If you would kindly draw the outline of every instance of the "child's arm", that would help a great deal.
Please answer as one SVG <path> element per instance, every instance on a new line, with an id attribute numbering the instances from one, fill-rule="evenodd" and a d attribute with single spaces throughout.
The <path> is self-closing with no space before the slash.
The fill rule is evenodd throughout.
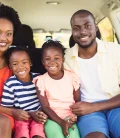
<path id="1" fill-rule="evenodd" d="M 39 111 L 28 112 L 32 119 L 39 123 L 40 123 L 44 124 L 47 120 L 47 115 L 43 112 L 41 110 L 37 110 Z"/>
<path id="2" fill-rule="evenodd" d="M 38 89 L 37 93 L 39 100 L 41 104 L 41 107 L 44 113 L 45 112 L 47 114 L 50 119 L 56 122 L 62 127 L 63 133 L 66 137 L 67 136 L 69 135 L 68 131 L 68 127 L 69 128 L 75 129 L 71 126 L 73 125 L 68 122 L 62 119 L 50 108 L 49 103 L 46 97 L 47 96 L 44 96 L 40 95 L 40 91 Z"/>
<path id="3" fill-rule="evenodd" d="M 81 96 L 80 89 L 79 87 L 75 92 L 75 89 L 73 93 L 75 102 L 77 102 L 81 100 Z"/>
<path id="4" fill-rule="evenodd" d="M 47 114 L 50 119 L 56 122 L 61 125 L 61 123 L 63 120 L 50 108 L 49 103 L 46 97 L 47 96 L 44 96 L 40 95 L 40 91 L 38 95 L 38 96 L 41 106 L 41 108 L 43 111 L 44 112 Z"/>
<path id="5" fill-rule="evenodd" d="M 80 100 L 80 96 L 81 98 L 80 93 L 80 88 L 78 88 L 75 92 L 75 89 L 73 93 L 75 102 L 81 101 Z M 77 116 L 74 114 L 68 118 L 68 121 L 72 124 L 76 123 L 77 119 Z"/>

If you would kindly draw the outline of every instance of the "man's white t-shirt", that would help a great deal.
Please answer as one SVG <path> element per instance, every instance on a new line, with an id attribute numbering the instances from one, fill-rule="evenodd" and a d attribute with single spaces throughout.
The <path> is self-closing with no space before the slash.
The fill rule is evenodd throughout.
<path id="1" fill-rule="evenodd" d="M 97 70 L 98 57 L 96 53 L 92 58 L 88 59 L 83 59 L 79 57 L 78 56 L 78 60 L 80 67 L 80 80 L 81 84 L 80 88 L 81 94 L 81 101 L 92 102 L 107 100 L 108 98 L 105 92 L 103 91 L 100 81 Z"/>

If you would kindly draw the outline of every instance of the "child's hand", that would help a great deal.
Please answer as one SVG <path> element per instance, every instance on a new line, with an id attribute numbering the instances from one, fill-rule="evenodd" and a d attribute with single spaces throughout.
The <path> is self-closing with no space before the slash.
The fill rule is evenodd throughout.
<path id="1" fill-rule="evenodd" d="M 17 120 L 26 121 L 28 121 L 30 117 L 28 113 L 26 111 L 19 109 L 14 109 L 12 113 L 14 118 Z"/>
<path id="2" fill-rule="evenodd" d="M 68 137 L 69 137 L 68 129 L 70 128 L 74 130 L 74 128 L 71 123 L 68 122 L 68 120 L 63 120 L 61 124 L 62 130 L 63 130 L 63 134 Z"/>
<path id="3" fill-rule="evenodd" d="M 44 124 L 47 120 L 47 115 L 41 111 L 39 109 L 38 111 L 30 112 L 29 113 L 30 115 L 33 119 L 34 120 L 39 123 L 40 123 Z"/>
<path id="4" fill-rule="evenodd" d="M 77 116 L 74 114 L 70 116 L 68 116 L 68 120 L 67 118 L 68 122 L 70 122 L 71 124 L 75 124 L 77 120 Z"/>

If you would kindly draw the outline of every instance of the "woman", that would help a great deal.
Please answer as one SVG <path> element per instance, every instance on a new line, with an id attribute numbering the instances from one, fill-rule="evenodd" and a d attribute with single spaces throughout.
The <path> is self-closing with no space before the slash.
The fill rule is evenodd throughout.
<path id="1" fill-rule="evenodd" d="M 12 75 L 12 73 L 8 67 L 6 63 L 5 56 L 5 54 L 10 45 L 12 44 L 13 38 L 16 34 L 21 25 L 21 23 L 19 19 L 19 17 L 16 11 L 12 8 L 8 6 L 1 4 L 0 7 L 0 102 L 1 100 L 3 89 L 3 85 L 6 80 Z M 14 127 L 14 121 L 13 117 L 18 120 L 28 120 L 30 116 L 24 112 L 25 111 L 19 109 L 7 108 L 0 106 L 0 137 L 3 138 L 11 138 L 12 127 L 13 129 Z M 46 116 L 41 112 L 39 114 L 39 118 L 33 118 L 37 121 L 40 122 L 41 120 L 44 121 L 46 120 Z"/>

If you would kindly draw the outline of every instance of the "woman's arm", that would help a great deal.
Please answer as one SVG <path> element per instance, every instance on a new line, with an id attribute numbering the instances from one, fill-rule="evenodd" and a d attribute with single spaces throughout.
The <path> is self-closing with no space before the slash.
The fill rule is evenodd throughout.
<path id="1" fill-rule="evenodd" d="M 12 116 L 13 116 L 13 112 L 15 109 L 13 108 L 9 108 L 1 106 L 0 107 L 0 113 L 4 113 L 9 115 Z"/>
<path id="2" fill-rule="evenodd" d="M 11 108 L 0 106 L 0 113 L 3 113 L 9 115 L 13 117 L 17 120 L 22 120 L 27 121 L 30 117 L 26 111 L 19 109 Z"/>

